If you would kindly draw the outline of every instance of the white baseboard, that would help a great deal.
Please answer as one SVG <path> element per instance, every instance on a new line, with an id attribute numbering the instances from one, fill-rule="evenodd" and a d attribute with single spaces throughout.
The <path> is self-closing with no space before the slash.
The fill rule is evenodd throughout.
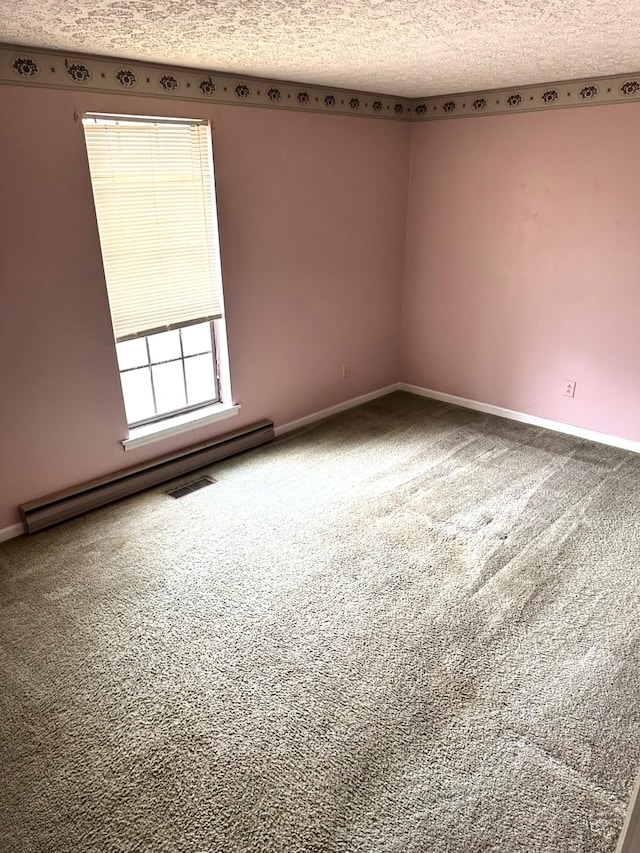
<path id="1" fill-rule="evenodd" d="M 274 431 L 276 436 L 279 436 L 312 423 L 349 409 L 356 407 L 370 401 L 386 395 L 401 388 L 399 382 L 394 384 L 378 389 L 374 391 L 351 399 L 301 418 L 276 427 Z"/>
<path id="2" fill-rule="evenodd" d="M 616 853 L 637 853 L 640 849 L 640 773 L 636 779 L 631 799 L 627 811 L 624 824 L 618 842 Z"/>
<path id="3" fill-rule="evenodd" d="M 18 523 L 13 525 L 0 529 L 0 542 L 8 540 L 19 536 L 25 533 L 23 523 Z"/>
<path id="4" fill-rule="evenodd" d="M 532 415 L 402 382 L 398 382 L 348 400 L 293 421 L 275 427 L 275 435 L 279 436 L 399 390 L 481 412 L 544 428 L 630 451 L 640 453 L 640 442 L 614 436 Z M 20 536 L 24 533 L 24 526 L 20 523 L 0 529 L 0 542 Z"/>
<path id="5" fill-rule="evenodd" d="M 275 427 L 275 435 L 279 436 L 307 425 L 399 390 L 481 412 L 547 429 L 633 452 L 640 453 L 640 442 L 599 432 L 589 429 L 564 423 L 482 402 L 402 382 L 398 382 L 361 396 L 356 397 L 288 423 Z"/>
<path id="6" fill-rule="evenodd" d="M 449 394 L 401 382 L 398 385 L 398 389 L 421 396 L 449 403 L 466 408 L 533 425 L 633 452 L 640 453 L 640 442 L 615 436 L 552 420 Z"/>

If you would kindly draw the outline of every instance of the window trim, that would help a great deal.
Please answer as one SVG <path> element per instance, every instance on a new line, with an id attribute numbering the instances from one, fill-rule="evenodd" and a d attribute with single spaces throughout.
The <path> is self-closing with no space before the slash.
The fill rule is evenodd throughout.
<path id="1" fill-rule="evenodd" d="M 129 429 L 129 437 L 121 441 L 124 450 L 128 451 L 186 432 L 232 417 L 237 415 L 241 407 L 239 404 L 227 403 L 217 403 L 206 407 L 169 417 L 164 420 Z"/>
<path id="2" fill-rule="evenodd" d="M 210 322 L 216 399 L 160 415 L 148 421 L 128 423 L 121 380 L 123 371 L 117 367 L 127 434 L 121 441 L 124 451 L 128 451 L 235 416 L 240 411 L 240 405 L 233 402 L 230 365 L 224 304 L 224 291 L 222 279 L 218 205 L 213 148 L 213 126 L 209 119 L 174 118 L 163 116 L 129 115 L 87 112 L 83 116 L 83 123 L 101 119 L 118 122 L 165 124 L 181 124 L 205 127 L 207 136 L 206 153 L 210 178 L 210 199 L 213 215 L 213 231 L 212 238 L 217 275 L 215 284 L 220 313 L 181 324 L 180 327 L 201 322 Z M 90 178 L 95 205 L 93 178 L 90 173 Z M 86 132 L 84 136 L 85 147 L 88 151 Z M 149 330 L 144 337 L 152 334 L 157 330 Z M 101 240 L 101 250 L 104 266 L 104 254 Z M 163 326 L 158 332 L 174 326 Z M 114 347 L 118 340 L 114 331 Z M 184 354 L 181 360 L 184 368 Z"/>

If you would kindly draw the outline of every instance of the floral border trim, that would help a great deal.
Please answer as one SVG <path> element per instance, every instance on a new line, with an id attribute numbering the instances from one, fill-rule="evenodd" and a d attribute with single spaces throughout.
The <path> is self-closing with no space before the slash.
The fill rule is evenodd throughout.
<path id="1" fill-rule="evenodd" d="M 640 101 L 640 73 L 455 94 L 412 99 L 322 86 L 293 83 L 185 68 L 169 67 L 105 57 L 73 55 L 11 45 L 0 45 L 0 83 L 17 84 L 110 93 L 121 93 L 214 103 L 360 116 L 405 121 L 425 121 L 583 106 Z"/>
<path id="2" fill-rule="evenodd" d="M 412 121 L 424 121 L 485 115 L 523 112 L 635 101 L 640 101 L 640 72 L 630 74 L 544 84 L 438 96 L 413 100 Z"/>
<path id="3" fill-rule="evenodd" d="M 111 93 L 124 93 L 150 97 L 176 98 L 210 103 L 296 110 L 409 121 L 412 116 L 412 99 L 323 86 L 292 83 L 185 68 L 169 67 L 111 58 L 63 53 L 10 45 L 0 45 L 0 83 Z"/>

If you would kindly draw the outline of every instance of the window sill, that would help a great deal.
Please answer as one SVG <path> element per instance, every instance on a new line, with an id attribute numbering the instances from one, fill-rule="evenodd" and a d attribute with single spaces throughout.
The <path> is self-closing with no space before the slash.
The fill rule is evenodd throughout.
<path id="1" fill-rule="evenodd" d="M 190 412 L 143 426 L 132 428 L 129 433 L 129 437 L 123 440 L 122 444 L 125 452 L 142 446 L 234 416 L 239 412 L 240 404 L 215 404 L 193 412 Z"/>

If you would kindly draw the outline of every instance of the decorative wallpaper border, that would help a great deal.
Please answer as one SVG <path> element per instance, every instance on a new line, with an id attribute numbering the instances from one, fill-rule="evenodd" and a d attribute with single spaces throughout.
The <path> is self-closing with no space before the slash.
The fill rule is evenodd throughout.
<path id="1" fill-rule="evenodd" d="M 466 117 L 482 115 L 522 112 L 640 101 L 640 73 L 630 74 L 481 91 L 414 99 L 411 112 L 412 121 L 423 121 Z"/>
<path id="2" fill-rule="evenodd" d="M 63 53 L 9 45 L 0 45 L 0 83 L 134 95 L 215 103 L 350 115 L 368 116 L 374 118 L 411 120 L 412 99 L 323 86 L 302 84 L 177 67 L 171 67 L 103 57 Z"/>
<path id="3" fill-rule="evenodd" d="M 640 101 L 640 72 L 630 74 L 411 99 L 332 87 L 302 84 L 193 69 L 158 65 L 96 56 L 72 54 L 10 45 L 0 45 L 0 83 L 134 95 L 247 106 L 349 115 L 404 121 L 427 121 L 487 115 Z"/>

